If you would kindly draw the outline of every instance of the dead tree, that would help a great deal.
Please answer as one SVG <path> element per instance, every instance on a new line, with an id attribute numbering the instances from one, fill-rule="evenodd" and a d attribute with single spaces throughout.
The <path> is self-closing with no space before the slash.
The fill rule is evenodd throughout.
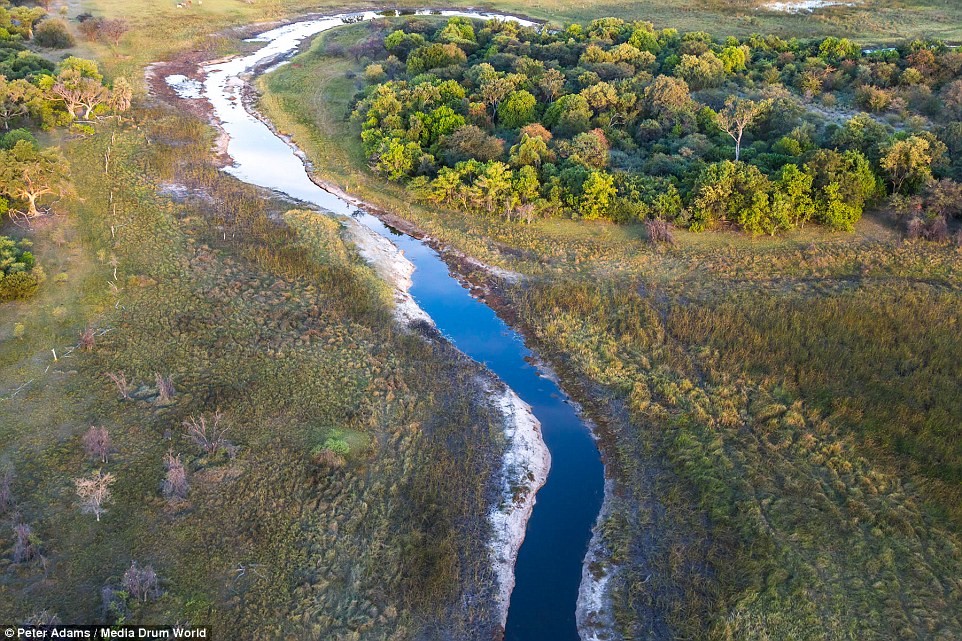
<path id="1" fill-rule="evenodd" d="M 95 346 L 95 331 L 93 327 L 88 327 L 81 333 L 79 342 L 78 343 L 78 348 L 82 351 L 87 352 L 92 351 Z"/>
<path id="2" fill-rule="evenodd" d="M 0 475 L 0 514 L 7 512 L 13 505 L 13 499 L 12 488 L 14 477 L 13 469 L 7 468 Z"/>
<path id="3" fill-rule="evenodd" d="M 170 376 L 164 377 L 159 373 L 155 373 L 155 380 L 159 396 L 158 400 L 162 403 L 170 402 L 175 393 L 175 390 Z"/>
<path id="4" fill-rule="evenodd" d="M 110 449 L 110 439 L 108 431 L 105 427 L 101 427 L 91 426 L 87 432 L 83 435 L 83 443 L 84 449 L 87 455 L 92 458 L 99 458 L 102 463 L 107 463 Z"/>
<path id="5" fill-rule="evenodd" d="M 223 417 L 223 413 L 217 411 L 208 420 L 203 414 L 197 418 L 191 417 L 183 422 L 186 432 L 186 438 L 198 446 L 207 454 L 212 455 L 229 445 L 225 437 L 228 428 L 220 426 Z"/>
<path id="6" fill-rule="evenodd" d="M 152 566 L 138 566 L 137 562 L 133 561 L 131 565 L 125 573 L 122 580 L 122 585 L 129 594 L 136 599 L 145 601 L 149 598 L 156 598 L 160 593 L 158 577 Z"/>
<path id="7" fill-rule="evenodd" d="M 13 563 L 25 563 L 39 558 L 40 556 L 38 539 L 33 533 L 32 529 L 27 523 L 18 523 L 13 527 L 15 540 L 14 544 L 13 559 Z"/>
<path id="8" fill-rule="evenodd" d="M 104 506 L 112 499 L 110 487 L 117 479 L 111 474 L 98 470 L 89 477 L 85 477 L 74 479 L 77 494 L 80 500 L 80 505 L 82 513 L 94 513 L 99 523 L 101 515 L 107 511 Z"/>
<path id="9" fill-rule="evenodd" d="M 130 400 L 130 391 L 131 385 L 128 381 L 123 371 L 119 371 L 115 373 L 111 372 L 104 374 L 115 384 L 123 400 Z"/>
<path id="10" fill-rule="evenodd" d="M 162 484 L 162 492 L 165 498 L 171 501 L 179 499 L 186 499 L 189 487 L 187 477 L 187 473 L 181 459 L 180 455 L 174 455 L 169 451 L 164 458 L 164 465 L 166 470 L 166 474 Z"/>

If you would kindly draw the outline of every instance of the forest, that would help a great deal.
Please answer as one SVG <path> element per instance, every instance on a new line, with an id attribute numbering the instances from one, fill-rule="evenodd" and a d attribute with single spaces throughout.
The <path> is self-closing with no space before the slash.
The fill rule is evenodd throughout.
<path id="1" fill-rule="evenodd" d="M 422 202 L 525 221 L 546 217 L 610 220 L 621 223 L 645 221 L 654 238 L 671 239 L 670 225 L 697 231 L 732 226 L 752 235 L 776 234 L 812 223 L 850 232 L 866 210 L 887 200 L 901 213 L 908 233 L 938 240 L 948 239 L 951 220 L 962 214 L 959 154 L 962 146 L 962 53 L 940 41 L 917 40 L 892 48 L 864 51 L 848 39 L 788 40 L 773 36 L 716 39 L 707 33 L 654 28 L 650 23 L 608 18 L 559 30 L 523 28 L 506 21 L 475 22 L 453 17 L 440 27 L 423 19 L 409 19 L 401 28 L 356 44 L 350 54 L 374 58 L 363 73 L 368 83 L 353 111 L 371 168 L 391 180 L 401 182 Z"/>

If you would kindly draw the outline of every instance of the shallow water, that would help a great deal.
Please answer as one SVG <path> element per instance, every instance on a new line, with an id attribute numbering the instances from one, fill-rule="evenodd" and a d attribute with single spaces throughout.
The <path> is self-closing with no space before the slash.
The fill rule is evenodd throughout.
<path id="1" fill-rule="evenodd" d="M 240 92 L 243 84 L 238 78 L 284 54 L 294 51 L 305 38 L 349 22 L 372 19 L 382 14 L 368 12 L 299 22 L 260 34 L 250 40 L 265 43 L 264 47 L 247 56 L 208 66 L 203 92 L 230 138 L 227 151 L 235 164 L 225 170 L 244 181 L 269 188 L 338 214 L 351 215 L 369 228 L 394 243 L 415 266 L 411 294 L 444 335 L 463 352 L 488 367 L 530 406 L 542 425 L 543 437 L 551 453 L 552 465 L 546 484 L 540 491 L 515 568 L 516 582 L 511 598 L 505 638 L 514 641 L 572 641 L 578 639 L 575 612 L 583 562 L 594 523 L 603 500 L 604 472 L 596 445 L 564 393 L 530 363 L 532 355 L 521 336 L 459 283 L 435 250 L 416 239 L 392 229 L 373 216 L 314 184 L 292 148 L 243 108 Z M 498 17 L 492 14 L 446 11 L 438 13 L 476 17 Z M 502 18 L 532 24 L 513 17 Z"/>

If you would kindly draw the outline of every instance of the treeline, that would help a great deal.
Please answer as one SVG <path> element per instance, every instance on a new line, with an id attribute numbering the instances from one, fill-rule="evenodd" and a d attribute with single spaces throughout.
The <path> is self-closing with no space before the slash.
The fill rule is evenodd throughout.
<path id="1" fill-rule="evenodd" d="M 106 82 L 95 61 L 69 56 L 56 65 L 29 50 L 29 45 L 36 44 L 44 33 L 51 42 L 55 32 L 63 32 L 67 36 L 54 42 L 72 44 L 72 37 L 62 21 L 48 17 L 42 8 L 0 6 L 0 214 L 26 221 L 42 216 L 51 202 L 72 192 L 69 167 L 57 147 L 42 148 L 35 134 L 40 130 L 69 127 L 71 132 L 82 135 L 92 132 L 93 121 L 99 116 L 126 111 L 132 98 L 132 87 L 125 78 L 116 78 L 112 84 Z M 27 248 L 30 241 L 16 241 L 0 235 L 0 301 L 25 298 L 34 293 L 44 279 L 43 271 Z M 55 26 L 41 29 L 46 24 Z"/>
<path id="2" fill-rule="evenodd" d="M 774 234 L 812 222 L 850 231 L 868 206 L 889 194 L 926 230 L 962 214 L 958 198 L 962 148 L 962 54 L 938 41 L 915 41 L 898 48 L 864 52 L 846 39 L 786 40 L 773 36 L 717 41 L 706 33 L 655 29 L 650 23 L 605 19 L 560 30 L 524 28 L 510 22 L 451 19 L 444 24 L 415 17 L 393 31 L 384 23 L 374 23 L 371 38 L 352 47 L 352 55 L 372 59 L 364 74 L 369 84 L 359 96 L 353 116 L 360 125 L 363 147 L 373 169 L 393 181 L 404 182 L 419 199 L 440 205 L 525 220 L 556 216 L 624 222 L 659 220 L 698 231 L 728 224 L 752 234 Z"/>

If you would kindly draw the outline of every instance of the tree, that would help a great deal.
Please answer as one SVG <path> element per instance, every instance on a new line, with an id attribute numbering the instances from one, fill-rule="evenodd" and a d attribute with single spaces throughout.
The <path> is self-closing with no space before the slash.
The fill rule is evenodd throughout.
<path id="1" fill-rule="evenodd" d="M 838 230 L 850 231 L 861 217 L 866 203 L 878 193 L 878 182 L 869 162 L 860 152 L 852 150 L 841 152 L 821 149 L 815 152 L 805 165 L 805 171 L 813 177 L 812 191 L 816 196 L 815 220 Z"/>
<path id="2" fill-rule="evenodd" d="M 479 128 L 472 125 L 466 125 L 456 130 L 441 143 L 442 154 L 447 164 L 454 165 L 461 161 L 474 159 L 485 162 L 499 158 L 503 155 L 504 143 L 501 139 L 489 135 Z"/>
<path id="3" fill-rule="evenodd" d="M 541 137 L 535 136 L 529 136 L 528 133 L 522 132 L 520 142 L 511 148 L 509 154 L 509 163 L 514 167 L 531 166 L 540 168 L 543 163 L 554 161 L 554 154 L 548 147 L 545 140 Z"/>
<path id="4" fill-rule="evenodd" d="M 691 110 L 692 101 L 688 84 L 682 79 L 659 75 L 644 89 L 643 106 L 647 115 L 655 118 L 674 115 L 680 112 Z"/>
<path id="5" fill-rule="evenodd" d="M 12 123 L 40 110 L 42 104 L 41 90 L 24 79 L 7 80 L 4 76 L 0 75 L 0 124 L 4 130 L 9 130 Z"/>
<path id="6" fill-rule="evenodd" d="M 160 595 L 159 581 L 158 577 L 152 566 L 139 566 L 136 561 L 132 561 L 131 565 L 126 571 L 122 579 L 122 584 L 124 588 L 130 596 L 136 599 L 145 601 L 149 598 L 155 598 Z"/>
<path id="7" fill-rule="evenodd" d="M 109 503 L 112 497 L 110 487 L 116 480 L 113 474 L 103 472 L 99 470 L 88 477 L 74 479 L 75 488 L 80 501 L 82 513 L 94 513 L 99 523 L 101 515 L 107 511 L 104 506 Z"/>
<path id="8" fill-rule="evenodd" d="M 675 75 L 684 80 L 695 89 L 719 86 L 724 78 L 725 74 L 724 64 L 711 50 L 697 56 L 685 54 L 681 56 L 681 60 L 674 70 Z"/>
<path id="9" fill-rule="evenodd" d="M 117 46 L 122 38 L 129 29 L 129 24 L 123 19 L 115 18 L 117 19 L 101 19 L 99 26 L 99 35 L 113 45 Z"/>
<path id="10" fill-rule="evenodd" d="M 538 87 L 544 96 L 546 101 L 550 103 L 554 101 L 560 93 L 564 86 L 565 82 L 565 77 L 561 72 L 554 68 L 550 68 L 544 72 L 538 80 Z"/>
<path id="11" fill-rule="evenodd" d="M 512 92 L 499 106 L 497 112 L 500 123 L 505 127 L 516 129 L 521 127 L 531 122 L 535 116 L 536 99 L 532 94 L 524 90 Z"/>
<path id="12" fill-rule="evenodd" d="M 596 129 L 589 132 L 578 134 L 571 143 L 569 159 L 590 169 L 602 169 L 608 166 L 609 156 L 609 144 L 602 130 Z"/>
<path id="13" fill-rule="evenodd" d="M 602 218 L 608 216 L 612 201 L 616 194 L 613 177 L 605 171 L 592 171 L 584 182 L 582 188 L 582 195 L 580 201 L 580 209 L 581 217 L 587 220 Z"/>
<path id="14" fill-rule="evenodd" d="M 38 204 L 43 196 L 55 194 L 63 196 L 71 191 L 68 164 L 56 149 L 38 150 L 27 141 L 21 140 L 10 151 L 0 151 L 0 194 L 26 202 L 28 207 L 26 212 L 16 210 L 28 218 L 34 218 L 40 215 Z"/>
<path id="15" fill-rule="evenodd" d="M 387 176 L 389 180 L 398 181 L 412 173 L 422 152 L 420 145 L 415 142 L 407 142 L 395 136 L 382 141 L 380 147 L 372 157 L 374 170 Z"/>
<path id="16" fill-rule="evenodd" d="M 494 161 L 488 163 L 482 175 L 478 177 L 474 185 L 483 201 L 486 211 L 493 212 L 499 204 L 505 203 L 511 192 L 512 171 L 505 163 Z"/>
<path id="17" fill-rule="evenodd" d="M 751 127 L 756 118 L 767 110 L 771 103 L 767 101 L 757 102 L 732 96 L 727 99 L 724 108 L 717 113 L 716 122 L 735 142 L 736 146 L 735 159 L 736 163 L 740 159 L 742 139 L 745 131 Z"/>
<path id="18" fill-rule="evenodd" d="M 87 432 L 83 435 L 83 444 L 85 452 L 89 457 L 98 459 L 106 465 L 110 448 L 110 439 L 108 431 L 105 427 L 101 427 L 91 426 Z"/>
<path id="19" fill-rule="evenodd" d="M 576 94 L 568 94 L 560 98 L 549 106 L 544 117 L 544 123 L 550 127 L 552 131 L 564 135 L 573 135 L 585 131 L 589 128 L 592 111 L 587 101 L 583 96 Z"/>
<path id="20" fill-rule="evenodd" d="M 92 112 L 97 106 L 106 102 L 109 97 L 109 92 L 99 79 L 84 75 L 82 71 L 72 68 L 61 69 L 61 71 L 49 89 L 49 99 L 62 102 L 72 118 L 77 118 L 79 111 L 84 119 L 89 118 Z"/>
<path id="21" fill-rule="evenodd" d="M 196 418 L 192 416 L 182 422 L 186 432 L 185 437 L 203 450 L 205 454 L 212 455 L 217 454 L 221 449 L 225 449 L 230 445 L 226 439 L 226 433 L 229 428 L 222 426 L 223 413 L 218 411 L 209 418 L 203 415 Z"/>
<path id="22" fill-rule="evenodd" d="M 162 492 L 165 498 L 169 500 L 186 499 L 189 488 L 187 477 L 187 473 L 179 455 L 174 456 L 172 452 L 168 452 L 164 457 L 165 477 L 162 483 Z"/>
<path id="23" fill-rule="evenodd" d="M 884 152 L 880 161 L 880 165 L 891 181 L 894 193 L 901 193 L 905 190 L 911 193 L 916 193 L 932 179 L 932 163 L 939 162 L 946 151 L 945 145 L 937 140 L 915 135 L 905 139 L 892 142 Z"/>

